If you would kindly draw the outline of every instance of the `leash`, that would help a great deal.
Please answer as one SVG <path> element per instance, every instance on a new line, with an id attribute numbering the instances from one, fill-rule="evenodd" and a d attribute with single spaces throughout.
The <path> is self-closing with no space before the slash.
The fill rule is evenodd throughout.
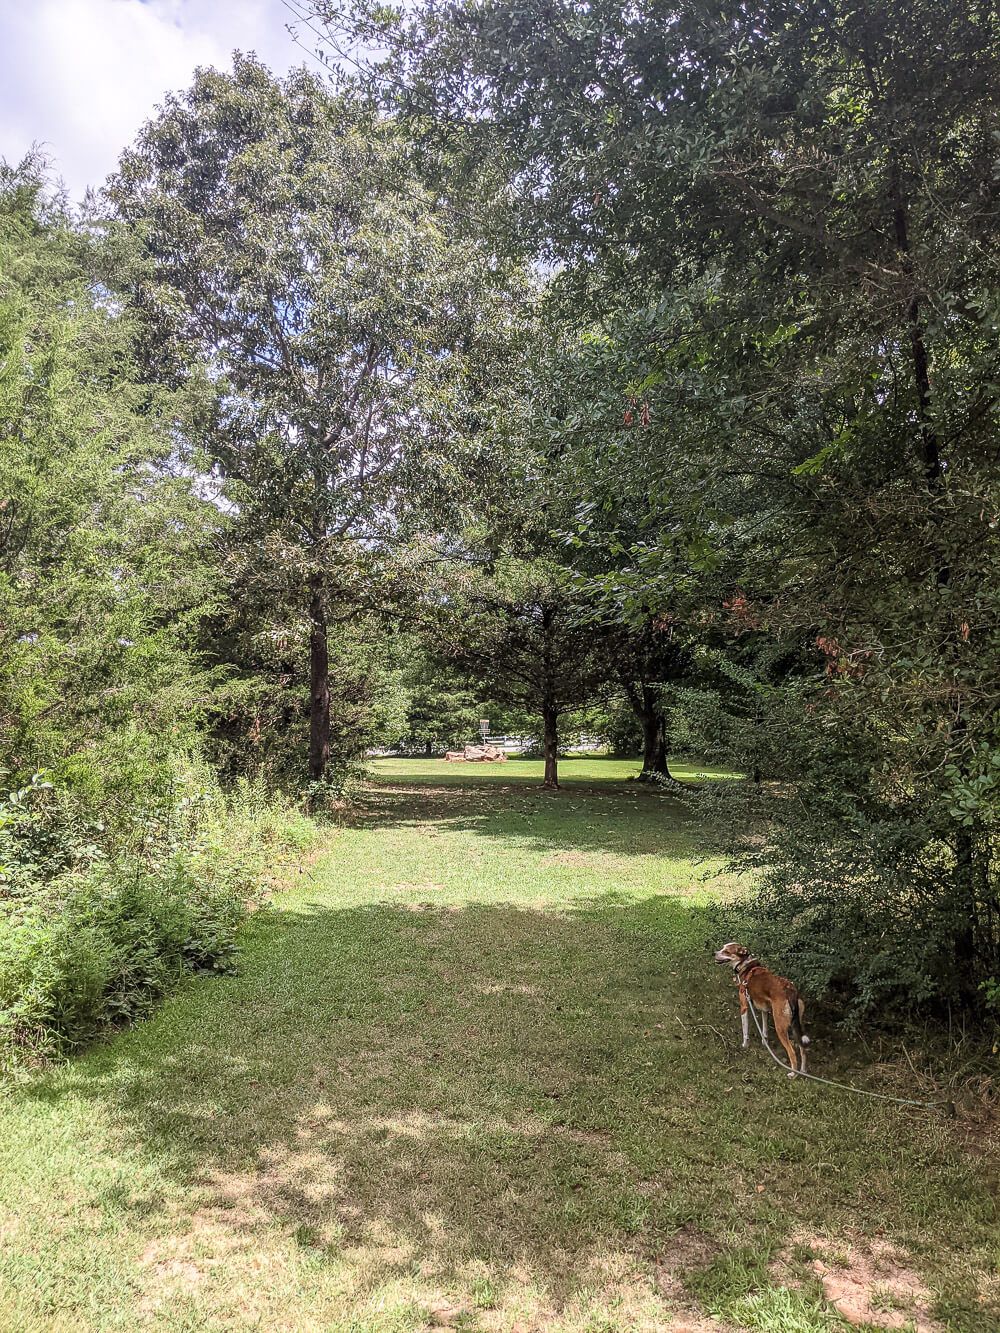
<path id="1" fill-rule="evenodd" d="M 745 992 L 748 1007 L 764 1047 L 777 1065 L 788 1072 L 794 1073 L 797 1078 L 804 1078 L 859 1095 L 917 1108 L 941 1110 L 950 1117 L 956 1117 L 956 1108 L 951 1100 L 925 1101 L 903 1098 L 857 1087 L 825 1078 L 806 1072 L 792 1071 L 790 1066 L 778 1057 L 769 1044 L 748 991 Z"/>

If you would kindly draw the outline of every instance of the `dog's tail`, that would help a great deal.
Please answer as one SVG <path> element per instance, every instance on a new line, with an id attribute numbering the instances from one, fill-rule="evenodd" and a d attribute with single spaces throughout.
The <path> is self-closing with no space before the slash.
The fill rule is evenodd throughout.
<path id="1" fill-rule="evenodd" d="M 791 1018 L 790 1027 L 792 1035 L 799 1045 L 807 1047 L 810 1043 L 810 1037 L 803 1031 L 802 1023 L 804 1012 L 804 1003 L 799 997 L 797 992 L 793 992 L 789 999 L 790 1014 Z"/>

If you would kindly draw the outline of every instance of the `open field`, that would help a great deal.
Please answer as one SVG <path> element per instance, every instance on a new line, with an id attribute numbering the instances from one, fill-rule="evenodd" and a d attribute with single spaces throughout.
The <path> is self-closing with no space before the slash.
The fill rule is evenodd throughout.
<path id="1" fill-rule="evenodd" d="M 590 759 L 565 762 L 559 794 L 538 789 L 540 764 L 447 765 L 439 761 L 383 761 L 367 798 L 281 896 L 246 926 L 238 975 L 192 980 L 150 1020 L 82 1057 L 8 1090 L 0 1103 L 0 1321 L 2 1329 L 271 1329 L 401 1333 L 438 1326 L 513 1333 L 736 1329 L 809 1333 L 845 1326 L 825 1294 L 869 1315 L 869 1326 L 995 1331 L 999 1240 L 995 1157 L 963 1146 L 946 1120 L 785 1079 L 760 1050 L 738 1051 L 734 991 L 710 960 L 706 904 L 728 889 L 711 836 L 671 797 L 622 780 L 636 765 Z M 814 1068 L 868 1082 L 876 1075 L 837 1056 L 829 1033 L 814 1029 Z"/>

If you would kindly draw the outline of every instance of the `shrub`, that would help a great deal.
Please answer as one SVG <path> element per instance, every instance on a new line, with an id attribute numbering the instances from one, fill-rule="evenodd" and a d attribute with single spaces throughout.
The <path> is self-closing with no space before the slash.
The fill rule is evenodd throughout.
<path id="1" fill-rule="evenodd" d="M 59 792 L 43 773 L 35 773 L 27 784 L 0 797 L 0 897 L 16 897 L 29 891 L 34 884 L 46 881 L 72 867 L 90 863 L 103 855 L 98 842 L 104 831 L 103 823 L 90 818 L 63 792 Z"/>
<path id="2" fill-rule="evenodd" d="M 757 791 L 747 782 L 725 793 L 704 792 L 702 810 L 729 802 L 728 819 L 741 816 L 745 829 L 767 829 L 767 836 L 746 837 L 732 868 L 751 871 L 751 888 L 731 905 L 717 909 L 716 931 L 723 938 L 740 938 L 778 970 L 788 973 L 813 1000 L 823 1000 L 831 1014 L 850 1028 L 867 1021 L 896 1022 L 943 1010 L 959 1001 L 974 1012 L 987 1008 L 988 987 L 981 987 L 975 961 L 991 957 L 989 941 L 981 939 L 964 905 L 956 853 L 911 811 L 899 819 L 829 817 L 817 799 L 808 808 L 792 793 Z"/>
<path id="3" fill-rule="evenodd" d="M 125 1023 L 143 1015 L 187 973 L 203 968 L 225 969 L 234 963 L 236 930 L 246 908 L 229 887 L 198 880 L 180 859 L 163 874 L 135 866 L 103 867 L 85 874 L 72 874 L 43 887 L 0 919 L 0 1046 L 9 1065 L 12 1053 L 28 1049 L 37 1054 L 50 1054 L 80 1045 L 104 1025 Z"/>
<path id="4" fill-rule="evenodd" d="M 144 1017 L 184 977 L 196 971 L 232 969 L 236 961 L 238 928 L 250 907 L 263 896 L 277 864 L 291 852 L 305 850 L 316 831 L 307 817 L 251 781 L 241 781 L 231 793 L 222 793 L 198 766 L 175 775 L 175 791 L 183 793 L 169 806 L 135 815 L 131 838 L 111 848 L 85 840 L 94 831 L 65 796 L 40 778 L 0 802 L 0 847 L 3 853 L 3 878 L 0 882 L 0 1069 L 9 1069 L 25 1058 L 62 1054 L 80 1046 L 105 1028 Z"/>
<path id="5" fill-rule="evenodd" d="M 365 760 L 337 757 L 331 764 L 322 780 L 310 782 L 304 790 L 303 805 L 306 810 L 317 815 L 329 814 L 352 801 L 370 774 Z"/>

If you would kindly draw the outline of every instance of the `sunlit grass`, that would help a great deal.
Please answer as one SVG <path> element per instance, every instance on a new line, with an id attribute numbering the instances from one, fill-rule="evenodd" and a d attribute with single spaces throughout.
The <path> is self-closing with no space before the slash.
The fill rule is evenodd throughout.
<path id="1" fill-rule="evenodd" d="M 983 1306 L 998 1238 L 993 1162 L 963 1153 L 946 1122 L 784 1079 L 759 1051 L 739 1053 L 732 987 L 711 963 L 708 900 L 725 886 L 714 838 L 685 801 L 624 779 L 635 765 L 585 758 L 564 764 L 559 794 L 539 789 L 540 765 L 447 766 L 439 761 L 380 761 L 375 789 L 279 899 L 246 927 L 239 975 L 192 981 L 151 1020 L 82 1058 L 9 1091 L 0 1109 L 0 1328 L 420 1330 L 430 1327 L 584 1333 L 708 1326 L 818 1333 L 843 1326 L 808 1267 L 810 1254 L 848 1254 L 874 1236 L 903 1250 L 950 1328 L 967 1333 L 996 1326 Z M 814 1031 L 816 1069 L 839 1069 L 833 1035 Z"/>
<path id="2" fill-rule="evenodd" d="M 486 782 L 542 784 L 544 765 L 541 759 L 511 758 L 503 762 L 449 761 L 442 758 L 408 759 L 381 759 L 372 761 L 371 767 L 378 776 L 389 778 L 401 778 L 414 783 L 439 782 L 462 786 Z M 561 758 L 557 764 L 560 785 L 617 783 L 638 777 L 642 764 L 637 760 L 588 755 Z M 701 782 L 735 777 L 732 772 L 724 768 L 684 761 L 671 762 L 671 774 L 680 780 Z"/>

